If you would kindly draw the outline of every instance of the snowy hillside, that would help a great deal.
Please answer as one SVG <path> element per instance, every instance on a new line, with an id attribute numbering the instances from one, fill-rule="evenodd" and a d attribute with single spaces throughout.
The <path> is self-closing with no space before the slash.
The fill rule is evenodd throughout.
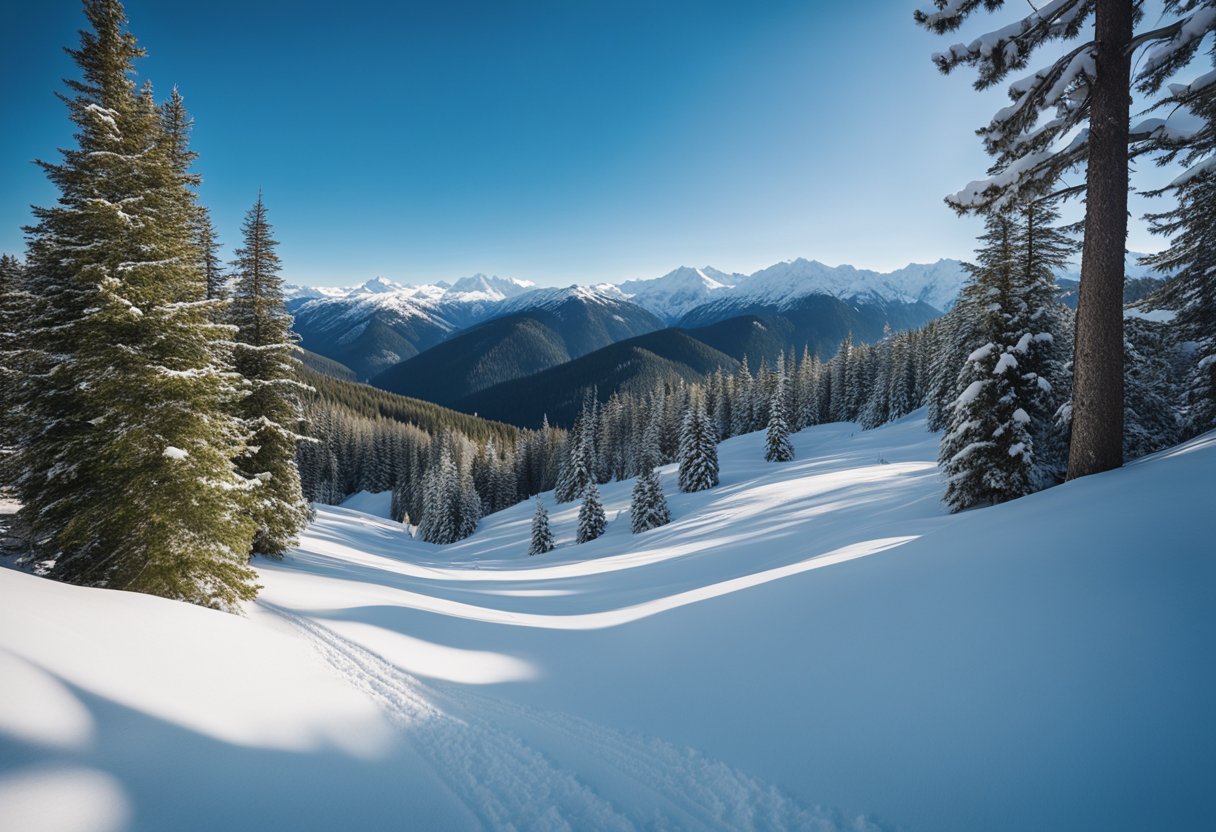
<path id="1" fill-rule="evenodd" d="M 1216 434 L 1126 466 L 990 509 L 944 515 L 932 437 L 919 414 L 870 432 L 834 423 L 797 433 L 795 463 L 763 464 L 759 433 L 722 443 L 722 486 L 693 495 L 675 494 L 671 467 L 661 473 L 675 522 L 642 535 L 628 534 L 628 482 L 603 487 L 609 531 L 593 543 L 573 546 L 575 505 L 550 506 L 558 550 L 527 558 L 529 503 L 487 517 L 472 537 L 446 548 L 415 542 L 391 522 L 344 508 L 322 507 L 298 550 L 279 563 L 258 561 L 264 593 L 244 619 L 144 596 L 71 587 L 0 569 L 0 828 L 18 830 L 309 829 L 676 829 L 1129 830 L 1202 828 L 1213 813 L 1216 609 L 1211 484 L 1216 476 Z"/>

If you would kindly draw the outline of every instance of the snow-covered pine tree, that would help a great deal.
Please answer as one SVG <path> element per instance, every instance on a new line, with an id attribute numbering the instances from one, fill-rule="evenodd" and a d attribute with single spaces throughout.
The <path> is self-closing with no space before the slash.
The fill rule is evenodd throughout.
<path id="1" fill-rule="evenodd" d="M 1022 301 L 1016 291 L 1018 261 L 1015 240 L 1017 231 L 1011 213 L 993 212 L 986 219 L 986 232 L 981 238 L 985 245 L 977 252 L 977 264 L 966 264 L 972 280 L 967 293 L 984 301 L 973 306 L 977 319 L 969 326 L 982 341 L 967 357 L 959 374 L 958 386 L 962 391 L 956 402 L 941 443 L 939 460 L 948 481 L 944 500 L 953 511 L 1015 499 L 1035 489 L 1033 441 L 1029 427 L 1031 418 L 1025 409 L 1025 385 L 1021 383 L 1016 346 L 1011 349 L 1012 319 L 1022 313 Z"/>
<path id="2" fill-rule="evenodd" d="M 1058 212 L 1047 202 L 1031 202 L 1018 208 L 1015 242 L 1019 263 L 1016 269 L 1015 292 L 1018 305 L 1010 309 L 1011 338 L 1017 339 L 1007 346 L 1016 354 L 1020 379 L 1019 400 L 1031 419 L 1029 430 L 1034 443 L 1036 486 L 1041 487 L 1062 481 L 1067 470 L 1068 434 L 1055 425 L 1055 415 L 1060 405 L 1068 396 L 1071 379 L 1069 369 L 1073 330 L 1070 311 L 1060 302 L 1055 274 L 1066 266 L 1077 249 L 1075 241 L 1056 227 Z"/>
<path id="3" fill-rule="evenodd" d="M 884 325 L 883 337 L 874 348 L 874 377 L 869 383 L 863 384 L 862 404 L 858 416 L 858 420 L 864 429 L 873 429 L 885 423 L 888 419 L 890 386 L 893 356 L 893 335 L 889 323 Z"/>
<path id="4" fill-rule="evenodd" d="M 1125 421 L 1124 448 L 1125 460 L 1131 460 L 1177 443 L 1182 437 L 1183 414 L 1178 406 L 1182 398 L 1179 389 L 1186 374 L 1183 367 L 1187 360 L 1174 339 L 1174 328 L 1169 324 L 1129 317 L 1125 324 Z"/>
<path id="5" fill-rule="evenodd" d="M 606 524 L 605 515 L 597 485 L 593 480 L 587 486 L 584 493 L 584 498 L 579 512 L 576 542 L 580 544 L 588 542 L 597 538 L 603 534 Z"/>
<path id="6" fill-rule="evenodd" d="M 638 476 L 631 493 L 631 532 L 637 534 L 670 523 L 670 512 L 662 488 L 657 469 L 649 468 Z"/>
<path id="7" fill-rule="evenodd" d="M 0 492 L 7 491 L 15 484 L 17 473 L 14 450 L 19 434 L 20 391 L 24 385 L 25 375 L 22 368 L 25 347 L 23 341 L 31 299 L 24 286 L 24 266 L 16 257 L 6 254 L 0 256 Z"/>
<path id="8" fill-rule="evenodd" d="M 1216 428 L 1216 242 L 1216 88 L 1211 71 L 1190 83 L 1171 86 L 1170 95 L 1161 103 L 1172 108 L 1184 108 L 1198 119 L 1203 128 L 1184 139 L 1171 139 L 1172 132 L 1163 130 L 1156 141 L 1157 149 L 1163 150 L 1162 163 L 1180 158 L 1187 170 L 1153 195 L 1172 193 L 1178 198 L 1174 210 L 1147 215 L 1153 232 L 1170 238 L 1169 247 L 1144 261 L 1171 278 L 1153 300 L 1155 305 L 1176 311 L 1173 324 L 1180 339 L 1194 344 L 1186 392 L 1186 433 L 1195 434 Z"/>
<path id="9" fill-rule="evenodd" d="M 779 363 L 769 411 L 765 448 L 765 460 L 769 462 L 782 462 L 791 461 L 794 457 L 794 450 L 789 437 L 790 433 L 787 412 L 786 380 L 783 363 Z"/>
<path id="10" fill-rule="evenodd" d="M 719 470 L 717 454 L 717 440 L 709 420 L 698 400 L 692 400 L 686 408 L 680 435 L 679 460 L 679 487 L 682 492 L 696 492 L 716 486 L 719 482 Z"/>
<path id="11" fill-rule="evenodd" d="M 236 459 L 241 474 L 260 483 L 251 493 L 251 513 L 257 525 L 251 552 L 279 558 L 295 541 L 309 519 L 309 508 L 301 492 L 296 450 L 302 418 L 298 392 L 304 387 L 297 379 L 299 365 L 290 315 L 284 305 L 280 263 L 262 195 L 248 212 L 243 225 L 243 245 L 236 252 L 229 320 L 236 327 L 235 368 L 246 381 L 247 390 L 237 410 L 250 435 L 248 450 Z M 377 485 L 388 486 L 387 475 Z"/>
<path id="12" fill-rule="evenodd" d="M 1129 142 L 1148 141 L 1159 131 L 1159 124 L 1130 125 L 1133 81 L 1142 94 L 1155 95 L 1174 73 L 1189 63 L 1209 30 L 1216 26 L 1212 0 L 1166 0 L 1161 18 L 1153 16 L 1151 27 L 1135 30 L 1143 18 L 1141 4 L 1132 0 L 1054 0 L 1013 23 L 933 56 L 940 70 L 947 73 L 964 64 L 978 69 L 977 90 L 995 86 L 1012 71 L 1027 70 L 1033 52 L 1050 41 L 1080 41 L 1056 60 L 1010 85 L 1011 106 L 1003 107 L 979 133 L 994 162 L 989 179 L 972 183 L 946 200 L 957 212 L 1003 209 L 1051 194 L 1063 174 L 1086 164 L 1085 182 L 1055 191 L 1055 196 L 1085 193 L 1085 229 L 1079 302 L 1077 311 L 1072 423 L 1068 476 L 1074 478 L 1120 466 L 1122 461 L 1123 377 L 1122 307 L 1129 179 Z M 974 0 L 934 0 L 933 7 L 915 12 L 916 22 L 939 34 L 956 31 L 976 9 L 997 10 L 1003 3 Z M 1132 77 L 1132 54 L 1146 47 L 1145 56 Z M 1090 41 L 1086 24 L 1092 15 L 1094 37 Z M 1055 117 L 1039 120 L 1046 111 Z"/>
<path id="13" fill-rule="evenodd" d="M 28 286 L 37 306 L 28 336 L 39 356 L 40 379 L 22 399 L 23 427 L 17 462 L 23 473 L 19 496 L 52 575 L 67 581 L 145 592 L 214 607 L 230 608 L 256 594 L 255 575 L 245 562 L 254 526 L 242 515 L 241 493 L 247 485 L 231 464 L 241 448 L 241 431 L 229 414 L 236 395 L 226 332 L 211 323 L 194 235 L 195 195 L 175 167 L 176 146 L 164 131 L 149 89 L 135 93 L 133 61 L 143 53 L 129 32 L 118 0 L 89 0 L 84 7 L 90 25 L 73 54 L 83 79 L 68 81 L 67 104 L 79 146 L 66 150 L 60 163 L 40 163 L 59 193 L 55 206 L 35 209 L 37 224 L 28 231 Z"/>
<path id="14" fill-rule="evenodd" d="M 535 508 L 531 524 L 531 538 L 528 552 L 529 556 L 547 553 L 555 548 L 547 512 L 541 497 L 537 496 L 535 503 Z"/>
<path id="15" fill-rule="evenodd" d="M 742 360 L 740 370 L 736 377 L 734 388 L 734 399 L 731 406 L 732 421 L 731 434 L 736 436 L 748 433 L 753 430 L 754 382 L 749 367 L 746 353 Z"/>

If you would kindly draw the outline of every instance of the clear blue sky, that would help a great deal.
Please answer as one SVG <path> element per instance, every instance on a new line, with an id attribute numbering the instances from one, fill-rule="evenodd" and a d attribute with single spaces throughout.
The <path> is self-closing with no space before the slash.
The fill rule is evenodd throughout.
<path id="1" fill-rule="evenodd" d="M 973 132 L 1004 101 L 1003 93 L 975 94 L 967 71 L 943 78 L 927 57 L 950 42 L 917 29 L 910 19 L 915 0 L 818 3 L 799 0 L 662 2 L 551 0 L 546 2 L 233 0 L 128 0 L 130 27 L 150 55 L 138 65 L 162 98 L 176 82 L 195 118 L 203 199 L 211 207 L 224 243 L 233 244 L 244 211 L 263 188 L 290 281 L 346 285 L 378 275 L 409 282 L 454 278 L 481 270 L 555 285 L 656 276 L 682 264 L 745 271 L 797 256 L 880 269 L 970 254 L 977 223 L 955 217 L 940 198 L 982 174 L 988 163 Z M 0 251 L 20 251 L 29 204 L 53 201 L 54 193 L 31 161 L 70 141 L 71 127 L 53 93 L 74 69 L 61 47 L 74 44 L 84 17 L 76 0 L 0 0 L 0 92 L 5 116 L 0 134 Z M 1129 246 L 1141 250 L 1160 247 L 1136 222 Z"/>

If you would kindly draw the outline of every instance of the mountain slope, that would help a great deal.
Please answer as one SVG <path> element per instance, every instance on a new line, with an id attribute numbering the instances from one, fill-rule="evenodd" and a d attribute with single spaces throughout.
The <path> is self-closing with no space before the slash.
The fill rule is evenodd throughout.
<path id="1" fill-rule="evenodd" d="M 940 316 L 939 310 L 923 302 L 885 301 L 864 300 L 857 298 L 847 301 L 826 294 L 814 294 L 778 303 L 758 301 L 744 303 L 725 299 L 708 303 L 696 308 L 682 317 L 678 325 L 689 329 L 706 327 L 741 316 L 748 316 L 773 321 L 774 326 L 788 333 L 787 346 L 800 350 L 806 344 L 822 358 L 830 358 L 850 332 L 856 341 L 873 342 L 881 339 L 886 325 L 896 330 L 917 328 Z"/>
<path id="2" fill-rule="evenodd" d="M 941 509 L 935 437 L 919 415 L 864 433 L 851 424 L 822 425 L 794 435 L 797 462 L 764 464 L 762 433 L 733 438 L 721 445 L 722 486 L 695 494 L 678 493 L 672 466 L 660 471 L 674 522 L 641 535 L 628 533 L 629 481 L 603 486 L 608 532 L 591 544 L 573 545 L 578 504 L 549 508 L 558 548 L 545 556 L 526 556 L 532 506 L 525 504 L 491 515 L 466 541 L 442 548 L 412 539 L 394 522 L 324 505 L 298 547 L 281 562 L 256 561 L 264 596 L 243 618 L 128 593 L 66 586 L 0 568 L 0 829 L 24 830 L 381 829 L 402 819 L 424 829 L 812 829 L 824 832 L 1204 829 L 1216 808 L 1210 787 L 1216 732 L 1209 710 L 1216 695 L 1213 528 L 1206 486 L 1216 474 L 1216 435 L 1004 505 L 947 516 Z"/>
<path id="3" fill-rule="evenodd" d="M 658 329 L 662 323 L 639 306 L 594 291 L 581 289 L 539 290 L 504 302 L 499 308 L 505 314 L 453 336 L 444 343 L 375 375 L 371 383 L 386 390 L 450 405 L 484 388 L 555 366 L 621 340 Z"/>
<path id="4" fill-rule="evenodd" d="M 528 376 L 502 382 L 454 401 L 451 406 L 461 411 L 526 427 L 538 427 L 546 416 L 553 425 L 570 426 L 587 393 L 597 388 L 602 401 L 613 391 L 646 392 L 658 384 L 698 380 L 720 367 L 728 371 L 738 369 L 738 362 L 730 356 L 707 345 L 681 329 L 668 328 L 613 344 L 576 359 Z"/>

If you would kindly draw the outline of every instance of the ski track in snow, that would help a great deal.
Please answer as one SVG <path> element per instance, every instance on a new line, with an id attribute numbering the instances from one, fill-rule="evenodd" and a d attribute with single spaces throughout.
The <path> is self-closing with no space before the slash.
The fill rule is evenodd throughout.
<path id="1" fill-rule="evenodd" d="M 490 830 L 675 830 L 809 830 L 813 832 L 878 832 L 880 827 L 863 817 L 847 820 L 838 813 L 803 805 L 774 787 L 697 752 L 653 738 L 627 734 L 566 714 L 539 710 L 468 692 L 455 686 L 432 687 L 321 624 L 264 601 L 256 602 L 294 625 L 341 677 L 376 700 L 457 798 Z M 629 802 L 624 806 L 582 781 L 559 762 L 506 728 L 521 724 L 543 744 L 543 736 L 556 734 L 565 741 L 557 746 L 575 749 L 596 770 L 601 786 Z"/>

